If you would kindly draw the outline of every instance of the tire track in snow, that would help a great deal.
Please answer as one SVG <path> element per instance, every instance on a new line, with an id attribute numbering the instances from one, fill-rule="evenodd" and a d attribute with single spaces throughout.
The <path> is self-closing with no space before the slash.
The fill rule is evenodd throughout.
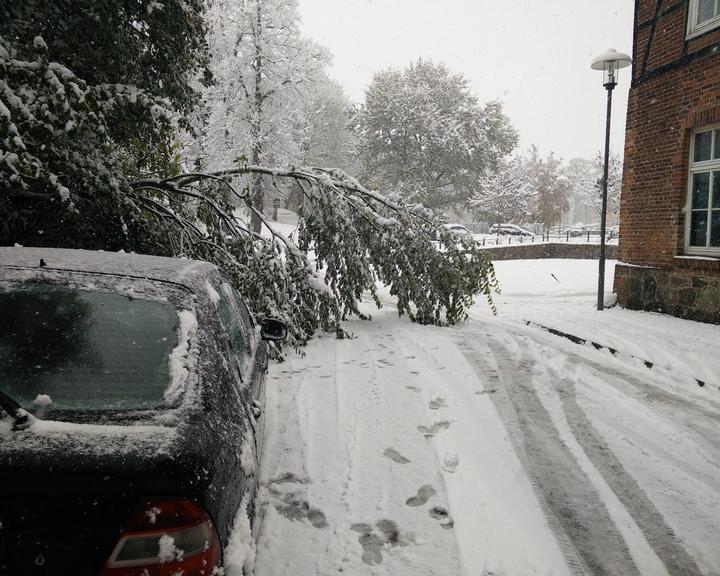
<path id="1" fill-rule="evenodd" d="M 644 573 L 655 575 L 660 570 L 666 570 L 670 574 L 694 576 L 703 573 L 648 496 L 626 470 L 601 437 L 593 428 L 587 416 L 577 402 L 575 386 L 578 381 L 578 368 L 587 368 L 599 373 L 598 378 L 606 377 L 602 380 L 624 393 L 644 399 L 656 410 L 670 413 L 672 405 L 676 420 L 682 420 L 682 416 L 677 416 L 678 409 L 687 407 L 701 418 L 713 409 L 699 407 L 682 398 L 676 398 L 669 392 L 615 369 L 612 365 L 606 366 L 598 362 L 590 362 L 583 356 L 575 356 L 562 349 L 557 349 L 557 353 L 568 358 L 567 364 L 561 368 L 553 368 L 552 362 L 543 362 L 540 371 L 547 370 L 548 374 L 542 381 L 551 383 L 562 403 L 562 409 L 575 439 L 589 460 L 638 528 L 655 555 L 664 564 L 663 568 L 644 569 Z M 548 357 L 548 342 L 536 343 L 528 340 L 529 334 L 514 330 L 508 330 L 504 337 L 510 337 L 516 341 L 524 341 L 526 349 L 535 349 L 537 344 L 546 348 L 535 354 L 535 359 Z M 516 366 L 531 368 L 537 373 L 539 364 L 525 351 L 525 360 L 516 361 Z M 519 417 L 516 409 L 513 414 L 508 415 L 510 431 L 517 437 L 517 423 L 511 422 Z M 701 419 L 694 428 L 704 429 Z M 621 382 L 631 384 L 629 389 L 621 386 Z M 545 484 L 536 481 L 535 486 L 540 487 Z M 498 348 L 496 343 L 493 354 L 498 354 Z"/>
<path id="2" fill-rule="evenodd" d="M 459 348 L 478 374 L 487 374 L 491 385 L 497 392 L 492 396 L 498 396 L 493 401 L 507 431 L 518 457 L 525 466 L 529 460 L 524 439 L 524 435 L 518 411 L 509 394 L 504 379 L 507 375 L 501 371 L 498 360 L 491 350 L 488 341 L 490 334 L 483 332 L 474 332 L 472 339 L 478 343 L 474 346 L 468 343 L 464 335 L 459 341 Z M 555 535 L 558 544 L 568 566 L 574 575 L 584 576 L 590 573 L 572 540 L 547 500 L 543 495 L 543 484 L 537 475 L 528 473 L 531 486 L 542 509 L 549 526 Z"/>
<path id="3" fill-rule="evenodd" d="M 507 431 L 488 397 L 497 392 L 492 379 L 489 383 L 485 372 L 479 373 L 467 362 L 455 339 L 456 330 L 435 333 L 431 339 L 414 327 L 403 331 L 404 351 L 421 352 L 416 360 L 419 373 L 436 374 L 443 377 L 429 381 L 423 390 L 427 423 L 447 423 L 447 426 L 419 426 L 420 431 L 434 431 L 424 436 L 435 446 L 438 463 L 444 470 L 442 477 L 448 496 L 456 537 L 462 554 L 466 576 L 506 575 L 510 576 L 584 574 L 582 570 L 569 566 L 561 549 L 546 521 L 527 475 L 507 438 Z M 456 459 L 452 466 L 445 466 L 449 449 Z"/>
<path id="4" fill-rule="evenodd" d="M 486 340 L 498 370 L 498 385 L 505 393 L 490 395 L 501 413 L 516 424 L 515 442 L 519 442 L 518 454 L 530 475 L 551 527 L 561 529 L 556 534 L 570 566 L 584 574 L 639 576 L 639 571 L 622 536 L 615 525 L 605 505 L 574 456 L 559 436 L 551 417 L 535 391 L 531 374 L 536 361 L 523 352 L 519 359 L 507 351 L 507 343 L 490 336 Z M 482 363 L 482 352 L 465 339 L 460 345 L 468 360 L 481 371 L 485 368 Z M 520 343 L 521 352 L 526 343 Z"/>
<path id="5" fill-rule="evenodd" d="M 663 563 L 670 574 L 681 576 L 701 576 L 701 572 L 694 560 L 687 552 L 671 528 L 652 502 L 630 474 L 625 469 L 606 443 L 594 429 L 589 419 L 577 402 L 576 389 L 578 360 L 570 356 L 568 368 L 573 377 L 564 376 L 550 367 L 552 382 L 562 401 L 564 410 L 575 437 L 598 471 L 643 532 L 648 542 Z"/>

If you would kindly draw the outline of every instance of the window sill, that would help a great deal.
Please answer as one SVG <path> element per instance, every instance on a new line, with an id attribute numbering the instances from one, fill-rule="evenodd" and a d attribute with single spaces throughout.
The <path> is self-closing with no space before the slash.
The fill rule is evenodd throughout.
<path id="1" fill-rule="evenodd" d="M 684 260 L 690 260 L 711 261 L 720 261 L 720 255 L 715 256 L 694 254 L 687 254 L 685 255 L 678 255 L 674 256 L 675 259 Z"/>

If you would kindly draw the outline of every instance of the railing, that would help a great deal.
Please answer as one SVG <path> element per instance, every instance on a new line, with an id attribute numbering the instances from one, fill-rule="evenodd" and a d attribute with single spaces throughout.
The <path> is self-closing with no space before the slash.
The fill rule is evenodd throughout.
<path id="1" fill-rule="evenodd" d="M 492 246 L 503 246 L 524 244 L 545 243 L 556 243 L 561 242 L 568 243 L 591 244 L 600 244 L 600 234 L 596 231 L 584 231 L 579 234 L 571 234 L 570 230 L 563 233 L 557 233 L 545 232 L 537 236 L 505 235 L 477 234 L 473 236 L 483 247 Z M 606 237 L 606 242 L 616 244 L 617 242 L 617 236 L 613 231 L 609 231 Z"/>

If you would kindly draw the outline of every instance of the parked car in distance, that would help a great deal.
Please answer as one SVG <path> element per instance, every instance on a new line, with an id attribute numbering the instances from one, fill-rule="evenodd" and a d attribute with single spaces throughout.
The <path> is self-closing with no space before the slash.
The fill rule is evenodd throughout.
<path id="1" fill-rule="evenodd" d="M 281 322 L 270 320 L 257 327 L 242 299 L 216 267 L 207 262 L 113 253 L 33 248 L 0 248 L 0 406 L 4 413 L 0 420 L 0 575 L 185 576 L 211 575 L 222 566 L 223 555 L 235 518 L 246 513 L 252 521 L 257 480 L 257 458 L 261 445 L 268 340 L 283 340 L 287 331 Z"/>
<path id="2" fill-rule="evenodd" d="M 461 224 L 451 223 L 447 223 L 442 226 L 449 231 L 462 236 L 472 236 L 472 233 L 465 226 Z"/>
<path id="3" fill-rule="evenodd" d="M 567 230 L 570 237 L 596 236 L 600 235 L 600 224 L 598 223 L 585 225 L 583 224 L 577 224 Z"/>
<path id="4" fill-rule="evenodd" d="M 571 237 L 579 237 L 583 235 L 587 234 L 586 228 L 584 224 L 578 223 L 571 226 L 566 230 L 567 234 Z"/>
<path id="5" fill-rule="evenodd" d="M 528 230 L 517 225 L 511 224 L 496 224 L 491 226 L 489 230 L 489 234 L 506 235 L 519 236 L 532 237 L 535 235 Z"/>

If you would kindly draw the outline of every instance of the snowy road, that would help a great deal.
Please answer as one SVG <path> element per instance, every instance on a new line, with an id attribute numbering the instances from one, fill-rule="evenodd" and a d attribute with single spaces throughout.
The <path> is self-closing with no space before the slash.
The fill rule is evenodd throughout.
<path id="1" fill-rule="evenodd" d="M 559 322 L 579 327 L 610 342 L 642 324 L 647 328 L 648 349 L 636 342 L 633 354 L 657 354 L 664 337 L 669 348 L 688 330 L 718 339 L 720 329 L 653 315 L 611 311 L 592 316 L 592 263 L 547 261 L 526 266 L 518 262 L 498 265 L 499 277 L 507 279 L 498 317 L 491 317 L 480 303 L 467 324 L 453 329 L 418 327 L 398 318 L 390 306 L 375 312 L 373 322 L 353 321 L 347 324 L 355 339 L 318 338 L 309 345 L 306 357 L 293 356 L 273 368 L 269 381 L 261 497 L 264 516 L 258 540 L 255 576 L 352 574 L 357 575 L 558 575 L 573 574 L 664 575 L 720 574 L 720 389 L 710 382 L 702 389 L 676 372 L 691 369 L 673 360 L 652 370 L 637 360 L 578 345 L 524 323 L 525 319 Z M 696 345 L 693 353 L 710 361 L 712 338 L 707 349 Z M 560 281 L 545 282 L 551 270 Z"/>

